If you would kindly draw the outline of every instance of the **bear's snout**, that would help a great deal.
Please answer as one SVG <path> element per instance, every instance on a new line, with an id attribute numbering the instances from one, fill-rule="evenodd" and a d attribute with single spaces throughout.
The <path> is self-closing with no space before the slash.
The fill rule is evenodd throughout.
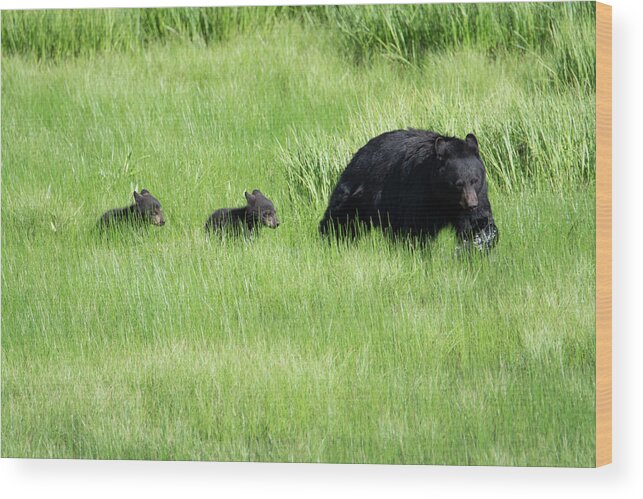
<path id="1" fill-rule="evenodd" d="M 276 216 L 270 216 L 272 217 L 267 217 L 263 219 L 263 223 L 268 227 L 274 229 L 276 229 L 280 224 L 280 222 Z"/>
<path id="2" fill-rule="evenodd" d="M 473 188 L 467 188 L 462 191 L 461 199 L 460 200 L 460 204 L 462 208 L 472 210 L 478 206 L 478 198 L 476 193 Z"/>

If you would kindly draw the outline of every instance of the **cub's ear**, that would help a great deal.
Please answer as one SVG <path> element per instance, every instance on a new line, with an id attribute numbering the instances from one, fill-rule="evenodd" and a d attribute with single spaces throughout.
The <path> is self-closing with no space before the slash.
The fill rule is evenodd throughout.
<path id="1" fill-rule="evenodd" d="M 262 194 L 258 189 L 254 189 L 256 190 L 253 190 L 252 194 L 256 196 L 257 195 L 262 195 Z"/>
<path id="2" fill-rule="evenodd" d="M 479 148 L 477 139 L 473 133 L 469 133 L 466 137 L 465 140 L 468 145 L 477 152 L 478 152 Z"/>
<path id="3" fill-rule="evenodd" d="M 435 140 L 434 146 L 436 155 L 439 159 L 443 159 L 445 157 L 446 153 L 447 144 L 444 138 L 440 136 L 438 136 Z"/>
<path id="4" fill-rule="evenodd" d="M 142 189 L 140 193 L 142 195 L 148 195 L 151 193 L 148 190 L 144 189 Z"/>
<path id="5" fill-rule="evenodd" d="M 255 195 L 253 194 L 249 194 L 248 192 L 244 192 L 244 194 L 248 203 L 249 204 L 251 205 L 255 203 L 256 199 Z"/>
<path id="6" fill-rule="evenodd" d="M 138 203 L 142 202 L 143 198 L 143 196 L 136 191 L 134 191 L 133 194 L 134 198 L 136 202 L 137 203 Z"/>

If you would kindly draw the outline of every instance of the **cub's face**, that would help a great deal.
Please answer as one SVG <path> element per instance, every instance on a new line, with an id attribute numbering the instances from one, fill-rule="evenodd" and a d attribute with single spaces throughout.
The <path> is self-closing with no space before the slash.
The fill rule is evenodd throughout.
<path id="1" fill-rule="evenodd" d="M 153 196 L 147 190 L 143 189 L 140 194 L 135 191 L 134 196 L 135 201 L 143 217 L 149 221 L 152 225 L 163 226 L 165 223 L 164 214 L 159 201 Z"/>
<path id="2" fill-rule="evenodd" d="M 277 216 L 275 207 L 271 201 L 267 198 L 258 190 L 254 190 L 251 194 L 245 193 L 246 198 L 249 206 L 262 225 L 275 229 L 281 224 Z"/>
<path id="3" fill-rule="evenodd" d="M 262 224 L 266 226 L 274 229 L 278 227 L 280 223 L 277 217 L 276 212 L 273 206 L 266 206 L 259 210 L 260 217 Z"/>

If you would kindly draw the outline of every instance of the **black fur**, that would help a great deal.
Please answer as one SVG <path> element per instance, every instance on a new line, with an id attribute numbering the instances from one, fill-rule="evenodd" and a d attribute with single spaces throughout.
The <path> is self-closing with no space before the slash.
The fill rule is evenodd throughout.
<path id="1" fill-rule="evenodd" d="M 486 173 L 479 154 L 477 138 L 471 133 L 463 140 L 453 137 L 444 137 L 432 131 L 409 129 L 385 133 L 372 139 L 356 153 L 342 174 L 330 198 L 329 204 L 319 226 L 321 234 L 355 235 L 358 225 L 367 229 L 372 226 L 379 227 L 394 235 L 413 236 L 425 240 L 435 236 L 443 227 L 452 226 L 464 247 L 491 248 L 498 240 L 498 231 L 495 225 L 487 192 Z"/>
<path id="2" fill-rule="evenodd" d="M 238 233 L 245 233 L 252 234 L 257 227 L 266 226 L 274 229 L 279 226 L 280 222 L 277 217 L 275 208 L 271 200 L 265 197 L 260 191 L 255 189 L 252 194 L 244 193 L 248 204 L 244 207 L 236 208 L 225 208 L 219 209 L 213 212 L 206 222 L 205 226 L 206 232 L 222 232 L 226 230 Z"/>
<path id="3" fill-rule="evenodd" d="M 151 224 L 161 226 L 165 224 L 165 220 L 163 211 L 160 202 L 144 188 L 139 195 L 135 190 L 133 194 L 135 203 L 126 207 L 113 209 L 106 212 L 99 218 L 99 228 L 104 229 L 119 224 L 128 223 L 134 225 L 138 225 Z"/>

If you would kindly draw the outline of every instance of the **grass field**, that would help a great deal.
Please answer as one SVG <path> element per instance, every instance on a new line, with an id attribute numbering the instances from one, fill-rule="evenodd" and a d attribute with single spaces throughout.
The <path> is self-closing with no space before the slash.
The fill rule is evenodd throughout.
<path id="1" fill-rule="evenodd" d="M 15 35 L 33 23 L 57 29 L 39 13 L 3 15 L 2 109 L 2 456 L 122 459 L 223 460 L 582 466 L 594 465 L 595 407 L 595 172 L 594 91 L 591 58 L 593 7 L 557 12 L 564 22 L 544 34 L 534 5 L 531 21 L 515 25 L 527 48 L 490 28 L 484 37 L 482 13 L 469 36 L 455 13 L 441 39 L 414 44 L 391 27 L 392 44 L 368 26 L 414 27 L 400 13 L 340 10 L 274 11 L 270 20 L 228 16 L 239 29 L 208 37 L 149 38 L 118 34 L 119 44 L 85 42 L 92 50 L 66 50 L 63 41 L 49 47 L 35 34 L 19 43 Z M 461 136 L 475 132 L 490 176 L 490 197 L 501 236 L 497 247 L 489 256 L 456 257 L 454 233 L 443 232 L 427 250 L 392 242 L 375 232 L 350 245 L 323 244 L 316 228 L 337 175 L 357 148 L 375 134 L 409 125 Z M 243 191 L 258 187 L 275 202 L 282 225 L 252 241 L 205 239 L 202 226 L 214 207 L 243 205 Z M 129 204 L 135 187 L 149 189 L 163 203 L 167 225 L 100 238 L 94 227 L 103 210 Z M 346 22 L 361 26 L 360 39 L 346 37 Z"/>

